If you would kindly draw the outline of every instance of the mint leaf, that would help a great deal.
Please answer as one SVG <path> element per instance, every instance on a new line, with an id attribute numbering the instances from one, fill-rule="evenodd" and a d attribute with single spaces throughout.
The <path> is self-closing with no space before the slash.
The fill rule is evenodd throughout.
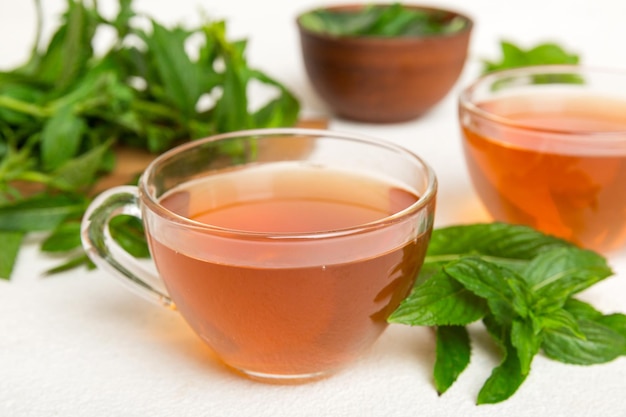
<path id="1" fill-rule="evenodd" d="M 45 123 L 41 135 L 41 145 L 42 161 L 45 169 L 52 170 L 57 168 L 74 157 L 78 153 L 84 132 L 87 130 L 87 125 L 84 119 L 75 115 L 72 108 L 66 107 L 61 109 Z"/>
<path id="2" fill-rule="evenodd" d="M 481 319 L 487 311 L 484 301 L 467 290 L 459 283 L 442 271 L 440 271 L 421 284 L 415 287 L 411 293 L 390 316 L 388 321 L 392 323 L 400 323 L 414 326 L 465 325 Z"/>
<path id="3" fill-rule="evenodd" d="M 557 44 L 548 42 L 546 43 L 539 44 L 526 51 L 526 65 L 538 65 L 561 64 L 577 64 L 579 61 L 579 54 L 567 52 L 564 48 Z"/>
<path id="4" fill-rule="evenodd" d="M 579 300 L 574 298 L 570 298 L 564 303 L 563 308 L 574 316 L 580 319 L 585 319 L 594 320 L 602 317 L 602 313 L 596 309 L 588 303 Z"/>
<path id="5" fill-rule="evenodd" d="M 434 380 L 437 391 L 440 394 L 444 393 L 457 379 L 460 374 L 465 370 L 469 363 L 471 350 L 470 341 L 468 333 L 464 326 L 439 326 L 436 330 L 436 361 L 434 367 Z"/>
<path id="6" fill-rule="evenodd" d="M 523 274 L 531 289 L 534 300 L 534 308 L 539 311 L 552 308 L 559 308 L 571 296 L 589 287 L 603 279 L 613 274 L 606 261 L 603 257 L 591 251 L 573 248 L 562 247 L 547 251 L 539 255 L 529 263 Z"/>
<path id="7" fill-rule="evenodd" d="M 187 54 L 185 48 L 185 42 L 190 35 L 188 31 L 178 28 L 168 29 L 153 19 L 151 20 L 152 32 L 137 31 L 137 33 L 146 44 L 150 52 L 149 57 L 163 89 L 161 98 L 166 102 L 172 103 L 173 107 L 179 110 L 185 121 L 190 119 L 195 113 L 196 105 L 202 93 L 199 80 L 202 68 L 195 64 Z"/>
<path id="8" fill-rule="evenodd" d="M 26 232 L 16 231 L 0 230 L 0 279 L 9 279 L 17 258 L 25 233 Z"/>
<path id="9" fill-rule="evenodd" d="M 53 172 L 53 177 L 52 182 L 57 188 L 71 190 L 78 189 L 90 186 L 95 182 L 98 173 L 103 164 L 105 157 L 111 146 L 111 142 L 109 141 L 103 144 L 93 148 L 81 155 L 67 161 L 61 166 Z"/>
<path id="10" fill-rule="evenodd" d="M 562 239 L 546 235 L 526 226 L 495 222 L 493 223 L 484 223 L 450 226 L 434 230 L 428 248 L 426 260 L 427 264 L 445 265 L 446 263 L 465 256 L 478 256 L 487 261 L 502 266 L 519 273 L 525 269 L 528 262 L 543 252 L 557 247 L 576 247 L 572 244 Z"/>
<path id="11" fill-rule="evenodd" d="M 626 339 L 626 315 L 619 313 L 615 313 L 604 316 L 598 317 L 596 321 L 601 324 L 608 327 L 612 330 L 619 334 Z"/>
<path id="12" fill-rule="evenodd" d="M 300 110 L 300 104 L 298 100 L 293 94 L 274 79 L 259 71 L 255 70 L 250 70 L 250 74 L 251 78 L 257 80 L 265 85 L 273 87 L 282 93 L 276 98 L 267 102 L 265 105 L 252 114 L 255 126 L 278 127 L 288 125 L 292 120 L 296 120 Z"/>
<path id="13" fill-rule="evenodd" d="M 67 260 L 61 264 L 57 266 L 46 271 L 46 275 L 51 275 L 60 273 L 80 266 L 85 266 L 89 269 L 94 269 L 95 265 L 91 261 L 87 255 L 83 252 L 81 254 L 71 257 Z"/>
<path id="14" fill-rule="evenodd" d="M 565 50 L 562 46 L 551 42 L 541 43 L 527 49 L 525 49 L 509 41 L 503 40 L 500 42 L 501 56 L 499 60 L 483 60 L 483 74 L 499 70 L 523 67 L 533 65 L 562 64 L 577 64 L 580 59 L 579 54 Z"/>
<path id="15" fill-rule="evenodd" d="M 564 305 L 563 311 L 569 316 L 569 322 L 556 323 L 557 325 L 547 326 L 551 331 L 544 349 L 548 355 L 558 356 L 554 358 L 568 363 L 589 364 L 607 362 L 626 353 L 622 348 L 626 340 L 626 315 L 619 313 L 604 315 L 589 304 L 570 297 Z M 585 358 L 585 354 L 593 356 L 597 354 L 597 361 L 592 358 Z M 555 314 L 551 314 L 549 318 L 554 318 Z M 561 358 L 562 351 L 566 353 Z M 596 349 L 600 352 L 593 353 Z M 574 327 L 578 331 L 573 331 Z"/>
<path id="16" fill-rule="evenodd" d="M 253 120 L 252 115 L 248 113 L 247 82 L 250 75 L 248 68 L 243 65 L 246 42 L 242 41 L 220 46 L 224 49 L 224 59 L 226 66 L 223 76 L 225 81 L 222 95 L 215 105 L 214 109 L 217 128 L 221 131 L 230 131 L 234 130 L 238 127 L 251 128 Z M 213 25 L 212 29 L 219 40 L 221 36 L 221 28 Z"/>
<path id="17" fill-rule="evenodd" d="M 477 404 L 491 404 L 501 402 L 507 399 L 517 391 L 526 378 L 527 374 L 523 372 L 519 358 L 516 350 L 510 342 L 511 341 L 504 339 L 502 344 L 503 348 L 503 358 L 500 364 L 494 368 L 489 378 L 488 378 L 478 394 Z"/>
<path id="18" fill-rule="evenodd" d="M 428 256 L 451 255 L 468 255 L 472 254 L 490 256 L 495 259 L 530 260 L 545 250 L 556 247 L 574 247 L 571 243 L 555 237 L 546 235 L 529 227 L 520 225 L 514 225 L 498 222 L 492 223 L 482 223 L 467 225 L 458 225 L 441 228 L 434 230 L 429 244 L 428 251 Z"/>
<path id="19" fill-rule="evenodd" d="M 123 249 L 134 257 L 139 258 L 149 258 L 150 254 L 145 237 L 144 227 L 140 220 L 133 216 L 127 215 L 119 215 L 111 219 L 109 226 L 111 236 Z"/>
<path id="20" fill-rule="evenodd" d="M 50 235 L 43 241 L 40 248 L 42 252 L 63 252 L 72 250 L 81 247 L 80 230 L 80 221 L 69 221 L 59 225 L 58 227 L 54 229 Z"/>
<path id="21" fill-rule="evenodd" d="M 563 308 L 551 311 L 544 315 L 539 316 L 536 321 L 538 323 L 538 327 L 543 330 L 548 329 L 563 331 L 569 331 L 573 336 L 584 339 L 585 335 L 579 329 L 577 317 Z"/>
<path id="22" fill-rule="evenodd" d="M 526 65 L 525 52 L 518 46 L 510 42 L 504 40 L 500 42 L 501 58 L 499 62 L 483 60 L 484 67 L 482 72 L 485 73 L 507 68 L 513 68 Z"/>
<path id="23" fill-rule="evenodd" d="M 626 338 L 619 332 L 600 322 L 583 319 L 578 324 L 584 338 L 577 337 L 570 332 L 557 329 L 546 329 L 542 346 L 544 353 L 549 357 L 558 361 L 571 364 L 586 365 L 605 363 L 613 360 L 622 355 L 626 355 Z"/>
<path id="24" fill-rule="evenodd" d="M 467 289 L 476 295 L 486 300 L 490 310 L 498 320 L 510 323 L 517 316 L 525 317 L 528 313 L 528 309 L 523 279 L 515 273 L 496 264 L 490 263 L 476 257 L 466 257 L 445 266 L 444 270 Z"/>
<path id="25" fill-rule="evenodd" d="M 35 231 L 47 231 L 53 229 L 66 219 L 72 217 L 80 216 L 84 211 L 87 205 L 87 198 L 75 195 L 53 195 L 39 194 L 28 199 L 21 200 L 12 204 L 0 206 L 0 230 L 28 232 Z"/>
<path id="26" fill-rule="evenodd" d="M 477 404 L 484 404 L 497 403 L 507 399 L 516 392 L 526 378 L 527 374 L 523 372 L 521 363 L 518 356 L 517 351 L 511 340 L 511 327 L 499 323 L 492 315 L 488 315 L 483 320 L 485 327 L 502 354 L 502 358 L 500 364 L 492 370 L 490 377 L 486 380 L 478 395 Z"/>
<path id="27" fill-rule="evenodd" d="M 532 320 L 517 319 L 512 322 L 511 333 L 511 344 L 516 350 L 520 366 L 520 372 L 524 375 L 528 374 L 530 371 L 532 361 L 535 355 L 539 352 L 542 340 L 542 338 Z"/>

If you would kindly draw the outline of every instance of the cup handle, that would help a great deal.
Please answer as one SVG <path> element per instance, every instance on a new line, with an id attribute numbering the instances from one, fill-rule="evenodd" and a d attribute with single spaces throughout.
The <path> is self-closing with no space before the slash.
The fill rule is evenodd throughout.
<path id="1" fill-rule="evenodd" d="M 128 288 L 137 294 L 151 301 L 171 309 L 175 309 L 174 303 L 167 292 L 162 281 L 157 274 L 151 271 L 137 259 L 121 248 L 112 237 L 109 231 L 109 224 L 112 218 L 121 215 L 130 215 L 142 220 L 142 213 L 139 205 L 138 188 L 134 186 L 118 186 L 105 191 L 98 195 L 87 208 L 81 224 L 81 238 L 83 247 L 90 259 L 100 268 L 110 273 L 117 278 Z"/>

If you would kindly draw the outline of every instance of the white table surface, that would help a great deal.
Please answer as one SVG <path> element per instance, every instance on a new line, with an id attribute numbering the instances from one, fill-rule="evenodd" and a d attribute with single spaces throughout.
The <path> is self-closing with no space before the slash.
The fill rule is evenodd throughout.
<path id="1" fill-rule="evenodd" d="M 39 254 L 35 235 L 21 252 L 13 280 L 0 282 L 0 416 L 274 416 L 478 416 L 537 417 L 626 416 L 626 357 L 605 365 L 586 367 L 566 365 L 538 356 L 528 379 L 514 396 L 502 404 L 475 406 L 477 392 L 497 360 L 478 327 L 472 329 L 475 345 L 470 366 L 449 391 L 439 398 L 432 385 L 433 337 L 427 329 L 392 325 L 366 357 L 329 379 L 297 386 L 278 386 L 249 381 L 224 370 L 177 314 L 139 299 L 101 271 L 77 270 L 45 279 L 41 273 L 59 261 Z M 462 157 L 455 105 L 457 90 L 478 74 L 480 59 L 499 57 L 498 41 L 505 38 L 525 46 L 552 39 L 581 54 L 584 64 L 626 68 L 624 48 L 626 4 L 623 0 L 526 0 L 522 2 L 486 0 L 432 0 L 430 4 L 455 8 L 476 19 L 468 64 L 454 91 L 430 113 L 415 121 L 392 125 L 370 125 L 331 119 L 332 129 L 363 132 L 400 143 L 418 152 L 434 166 L 440 181 L 436 226 L 489 220 L 470 186 Z M 211 17 L 227 19 L 230 38 L 248 37 L 248 62 L 281 80 L 300 96 L 307 115 L 327 115 L 327 111 L 311 89 L 302 66 L 294 20 L 297 13 L 319 3 L 313 0 L 223 0 L 219 1 L 169 0 L 135 0 L 135 7 L 166 23 L 197 22 L 201 9 Z M 8 69 L 27 58 L 34 35 L 34 10 L 32 1 L 0 0 L 0 68 Z M 616 275 L 581 295 L 604 312 L 626 312 L 626 248 L 608 255 Z M 43 0 L 49 31 L 58 12 L 65 8 L 65 0 Z M 100 0 L 101 7 L 112 8 L 117 3 L 112 0 Z"/>

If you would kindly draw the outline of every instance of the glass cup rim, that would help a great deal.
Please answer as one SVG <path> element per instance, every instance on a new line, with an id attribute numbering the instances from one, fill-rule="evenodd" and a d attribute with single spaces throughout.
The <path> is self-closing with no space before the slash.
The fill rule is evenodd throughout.
<path id="1" fill-rule="evenodd" d="M 138 181 L 139 199 L 143 205 L 155 214 L 171 222 L 192 230 L 200 232 L 224 235 L 232 238 L 251 239 L 316 239 L 348 236 L 373 230 L 400 222 L 423 210 L 435 199 L 438 186 L 438 182 L 434 169 L 421 157 L 407 148 L 386 140 L 358 133 L 337 131 L 330 129 L 324 129 L 297 127 L 282 127 L 278 128 L 262 128 L 241 130 L 213 135 L 181 144 L 159 155 L 145 168 Z M 269 137 L 279 135 L 292 135 L 316 137 L 322 136 L 357 142 L 382 147 L 410 158 L 419 165 L 424 171 L 427 182 L 425 190 L 413 204 L 402 210 L 374 221 L 340 229 L 312 232 L 257 232 L 221 227 L 196 221 L 175 213 L 161 205 L 153 194 L 149 191 L 148 176 L 161 164 L 181 153 L 208 143 L 231 138 L 251 136 L 262 136 Z"/>
<path id="2" fill-rule="evenodd" d="M 511 69 L 497 70 L 480 76 L 462 89 L 458 97 L 459 110 L 464 110 L 487 121 L 523 131 L 564 136 L 570 141 L 585 142 L 604 140 L 608 143 L 623 142 L 626 137 L 626 129 L 618 130 L 602 131 L 550 128 L 528 126 L 513 119 L 490 112 L 478 106 L 473 98 L 473 93 L 482 86 L 491 84 L 498 80 L 512 77 L 544 74 L 567 73 L 584 75 L 585 73 L 612 76 L 623 77 L 626 84 L 626 70 L 615 68 L 586 66 L 574 64 L 565 65 L 561 64 L 555 65 L 533 65 Z"/>

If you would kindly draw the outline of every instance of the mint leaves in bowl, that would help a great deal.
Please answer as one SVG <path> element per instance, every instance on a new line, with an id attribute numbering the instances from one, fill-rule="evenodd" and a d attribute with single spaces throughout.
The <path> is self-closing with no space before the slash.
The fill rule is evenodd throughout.
<path id="1" fill-rule="evenodd" d="M 313 87 L 332 112 L 341 117 L 360 121 L 380 123 L 407 121 L 421 116 L 445 97 L 457 80 L 465 64 L 473 23 L 469 17 L 453 11 L 423 6 L 396 3 L 392 4 L 362 4 L 340 5 L 310 10 L 299 15 L 297 20 L 305 69 Z"/>
<path id="2" fill-rule="evenodd" d="M 462 17 L 443 10 L 420 8 L 405 6 L 400 3 L 395 3 L 390 5 L 367 5 L 360 8 L 348 7 L 350 6 L 313 10 L 300 16 L 300 23 L 305 29 L 337 36 L 393 37 L 407 37 L 437 35 L 457 32 L 467 27 L 469 23 L 468 19 Z"/>

